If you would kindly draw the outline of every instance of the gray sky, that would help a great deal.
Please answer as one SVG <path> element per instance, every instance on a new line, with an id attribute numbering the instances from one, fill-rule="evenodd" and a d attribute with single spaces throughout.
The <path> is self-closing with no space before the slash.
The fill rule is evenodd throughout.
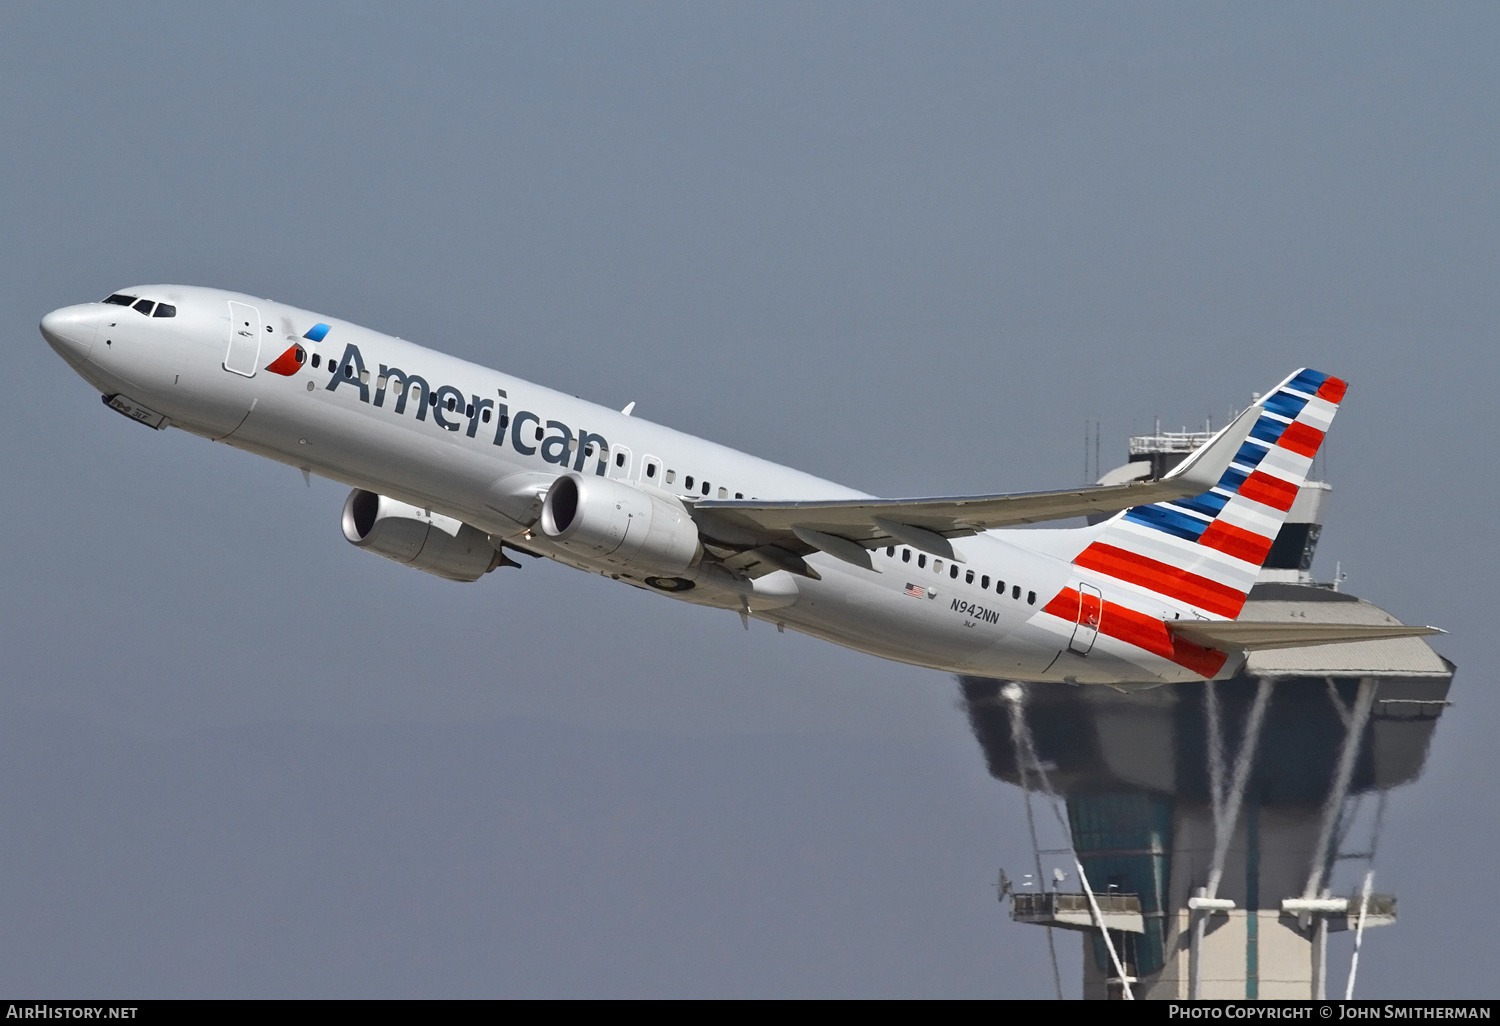
<path id="1" fill-rule="evenodd" d="M 1131 429 L 1201 424 L 1307 364 L 1352 381 L 1326 457 L 1335 496 L 1316 570 L 1405 618 L 1452 630 L 1437 646 L 1460 670 L 1425 778 L 1393 800 L 1379 879 L 1401 896 L 1401 923 L 1371 935 L 1361 970 L 1363 996 L 1497 995 L 1489 937 L 1452 894 L 1487 891 L 1500 838 L 1491 683 L 1497 489 L 1489 425 L 1497 370 L 1497 29 L 1495 5 L 806 5 L 11 5 L 0 41 L 0 317 L 14 385 L 0 415 L 6 546 L 0 547 L 0 993 L 164 996 L 809 995 L 1047 996 L 1051 988 L 1041 933 L 1008 922 L 991 886 L 999 864 L 1020 869 L 1029 851 L 1016 793 L 987 779 L 950 680 L 538 563 L 457 586 L 357 552 L 337 532 L 344 488 L 175 431 L 150 433 L 109 412 L 37 335 L 41 314 L 130 284 L 167 281 L 239 289 L 349 319 L 745 449 L 882 495 L 1068 487 L 1083 479 L 1083 422 L 1100 420 L 1111 467 Z M 1076 992 L 1078 949 L 1067 937 L 1063 974 Z"/>

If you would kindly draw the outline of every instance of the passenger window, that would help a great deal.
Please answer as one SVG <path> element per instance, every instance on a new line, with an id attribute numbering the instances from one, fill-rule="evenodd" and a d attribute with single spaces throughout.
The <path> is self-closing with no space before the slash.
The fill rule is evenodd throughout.
<path id="1" fill-rule="evenodd" d="M 1019 600 L 1021 590 L 1019 586 L 1013 586 L 1012 591 L 1012 598 L 1015 600 Z"/>
<path id="2" fill-rule="evenodd" d="M 149 317 L 150 316 L 154 305 L 153 301 L 142 299 L 134 304 L 134 309 Z"/>
<path id="3" fill-rule="evenodd" d="M 990 583 L 990 577 L 987 575 L 983 575 L 981 579 L 981 589 L 988 590 Z"/>
<path id="4" fill-rule="evenodd" d="M 311 360 L 312 367 L 317 368 L 320 366 L 321 360 L 321 355 L 314 353 Z"/>
<path id="5" fill-rule="evenodd" d="M 351 363 L 344 366 L 344 377 L 351 379 L 354 377 L 354 365 Z M 448 408 L 452 411 L 454 400 L 450 398 Z"/>
<path id="6" fill-rule="evenodd" d="M 739 492 L 735 492 L 735 498 L 738 500 L 742 500 L 744 497 L 743 493 Z"/>
<path id="7" fill-rule="evenodd" d="M 456 407 L 456 398 L 449 396 L 446 402 L 446 408 L 451 412 L 455 411 Z M 346 376 L 349 376 L 349 371 L 353 368 L 349 367 L 346 367 Z"/>
<path id="8" fill-rule="evenodd" d="M 647 477 L 654 477 L 656 473 L 657 468 L 655 464 L 648 464 L 646 471 Z"/>
<path id="9" fill-rule="evenodd" d="M 136 297 L 122 294 L 113 294 L 103 301 L 106 304 L 129 306 L 133 305 L 136 301 Z"/>
<path id="10" fill-rule="evenodd" d="M 902 549 L 902 562 L 910 562 L 911 552 L 909 549 Z"/>
<path id="11" fill-rule="evenodd" d="M 723 499 L 727 498 L 728 493 L 726 488 L 721 486 L 718 490 L 717 494 L 717 498 Z"/>
<path id="12" fill-rule="evenodd" d="M 925 568 L 926 564 L 927 558 L 925 554 L 919 554 L 917 562 L 919 567 Z"/>
<path id="13" fill-rule="evenodd" d="M 935 559 L 933 568 L 936 574 L 942 575 L 943 567 L 943 561 L 940 559 Z"/>
<path id="14" fill-rule="evenodd" d="M 1034 605 L 1036 601 L 1036 593 L 1033 591 L 1029 591 L 1027 598 L 1028 604 Z"/>
<path id="15" fill-rule="evenodd" d="M 687 475 L 685 478 L 685 485 L 686 489 L 691 490 L 693 487 L 694 479 L 692 475 Z"/>
<path id="16" fill-rule="evenodd" d="M 895 553 L 894 545 L 886 548 L 886 555 L 889 557 L 894 557 Z"/>
<path id="17" fill-rule="evenodd" d="M 709 495 L 711 489 L 710 482 L 704 481 L 701 487 L 701 493 L 706 496 Z"/>
<path id="18" fill-rule="evenodd" d="M 541 442 L 544 436 L 544 430 L 542 427 L 538 426 L 535 430 L 534 436 L 536 441 Z"/>
<path id="19" fill-rule="evenodd" d="M 161 303 L 157 305 L 153 317 L 166 318 L 175 317 L 176 310 L 175 306 L 169 304 Z"/>
<path id="20" fill-rule="evenodd" d="M 489 423 L 491 419 L 491 410 L 488 408 L 484 408 L 481 413 L 481 419 L 483 423 Z"/>
<path id="21" fill-rule="evenodd" d="M 664 480 L 666 484 L 671 484 L 675 482 L 675 470 L 669 469 L 665 472 Z"/>
<path id="22" fill-rule="evenodd" d="M 625 463 L 625 456 L 623 452 L 618 452 L 615 457 L 615 465 L 618 467 L 624 467 Z"/>

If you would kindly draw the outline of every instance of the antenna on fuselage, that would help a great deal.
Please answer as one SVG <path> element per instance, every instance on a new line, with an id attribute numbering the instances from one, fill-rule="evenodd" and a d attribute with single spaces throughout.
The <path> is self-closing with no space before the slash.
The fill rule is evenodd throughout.
<path id="1" fill-rule="evenodd" d="M 636 404 L 636 401 L 630 401 L 621 411 L 624 416 L 631 416 L 633 410 Z"/>

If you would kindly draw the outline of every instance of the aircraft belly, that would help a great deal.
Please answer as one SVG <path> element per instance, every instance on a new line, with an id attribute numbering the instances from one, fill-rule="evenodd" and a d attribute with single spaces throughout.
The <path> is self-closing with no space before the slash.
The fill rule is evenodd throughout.
<path id="1" fill-rule="evenodd" d="M 985 632 L 965 624 L 965 618 L 951 608 L 951 597 L 938 588 L 936 596 L 910 597 L 895 578 L 885 574 L 878 578 L 858 569 L 843 570 L 844 563 L 814 560 L 823 581 L 802 583 L 803 598 L 783 617 L 787 623 L 845 645 L 881 657 L 942 669 L 959 670 L 989 643 Z"/>
<path id="2" fill-rule="evenodd" d="M 348 408 L 336 400 L 278 389 L 263 389 L 252 411 L 225 441 L 329 478 L 443 512 L 485 529 L 488 518 L 481 501 L 489 484 L 510 469 L 505 462 L 480 450 L 480 443 L 454 435 L 433 424 L 396 416 L 389 411 L 362 406 Z"/>
<path id="3" fill-rule="evenodd" d="M 127 322 L 101 328 L 101 339 L 109 342 L 94 347 L 89 360 L 78 372 L 104 394 L 121 393 L 170 419 L 172 425 L 207 438 L 220 438 L 236 428 L 252 404 L 252 385 L 244 378 L 226 373 L 212 362 L 212 351 L 204 345 L 178 338 L 165 345 L 160 337 L 151 337 L 137 325 Z"/>

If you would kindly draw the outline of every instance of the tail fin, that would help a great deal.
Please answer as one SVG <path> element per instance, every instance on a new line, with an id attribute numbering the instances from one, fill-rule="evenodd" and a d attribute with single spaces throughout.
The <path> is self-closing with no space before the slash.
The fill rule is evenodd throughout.
<path id="1" fill-rule="evenodd" d="M 1304 480 L 1348 386 L 1343 380 L 1303 368 L 1254 404 L 1262 412 L 1216 486 L 1195 497 L 1130 508 L 1100 526 L 1098 538 L 1073 560 L 1078 566 L 1193 606 L 1210 617 L 1237 618 L 1279 530 Z"/>

